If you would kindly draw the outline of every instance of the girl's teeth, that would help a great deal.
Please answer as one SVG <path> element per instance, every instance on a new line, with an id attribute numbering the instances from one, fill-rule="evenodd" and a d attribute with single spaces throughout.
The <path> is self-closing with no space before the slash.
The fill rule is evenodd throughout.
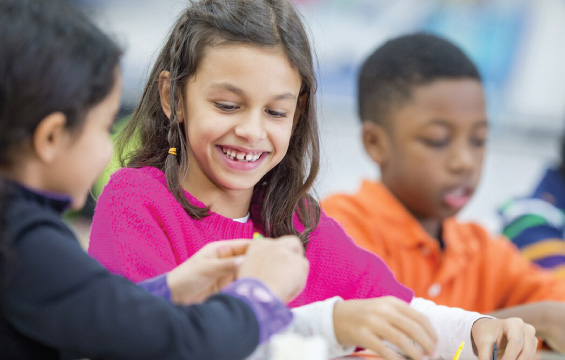
<path id="1" fill-rule="evenodd" d="M 261 154 L 252 154 L 238 153 L 235 151 L 230 149 L 226 149 L 222 148 L 224 154 L 232 160 L 236 160 L 246 162 L 252 162 L 256 161 L 260 158 Z"/>

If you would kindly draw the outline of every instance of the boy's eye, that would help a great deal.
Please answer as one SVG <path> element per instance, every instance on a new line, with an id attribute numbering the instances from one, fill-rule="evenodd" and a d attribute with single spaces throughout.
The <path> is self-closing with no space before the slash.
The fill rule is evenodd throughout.
<path id="1" fill-rule="evenodd" d="M 226 104 L 224 103 L 214 102 L 214 106 L 219 109 L 223 111 L 229 112 L 234 111 L 238 109 L 238 106 L 233 104 Z"/>
<path id="2" fill-rule="evenodd" d="M 267 114 L 268 114 L 273 117 L 280 118 L 282 118 L 287 117 L 287 113 L 283 112 L 276 111 L 266 109 L 268 110 L 265 110 Z"/>
<path id="3" fill-rule="evenodd" d="M 471 144 L 478 147 L 484 147 L 486 143 L 486 138 L 480 138 L 474 137 L 476 138 L 471 138 Z"/>

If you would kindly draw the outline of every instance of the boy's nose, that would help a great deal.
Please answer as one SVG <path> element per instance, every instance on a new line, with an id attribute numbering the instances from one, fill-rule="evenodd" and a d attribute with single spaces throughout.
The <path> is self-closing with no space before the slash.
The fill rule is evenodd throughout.
<path id="1" fill-rule="evenodd" d="M 450 155 L 448 165 L 451 171 L 456 172 L 468 172 L 480 164 L 476 164 L 480 159 L 476 156 L 474 150 L 466 146 L 463 146 L 453 150 Z"/>
<path id="2" fill-rule="evenodd" d="M 249 143 L 253 144 L 265 138 L 266 136 L 266 132 L 262 111 L 254 111 L 244 115 L 239 119 L 238 123 L 235 128 L 235 132 L 236 136 L 245 139 Z"/>

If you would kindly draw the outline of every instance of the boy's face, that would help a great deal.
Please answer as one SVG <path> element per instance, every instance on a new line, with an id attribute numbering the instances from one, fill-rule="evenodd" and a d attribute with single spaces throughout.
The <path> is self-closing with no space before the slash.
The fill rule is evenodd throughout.
<path id="1" fill-rule="evenodd" d="M 474 79 L 436 80 L 435 82 L 413 88 L 412 98 L 405 103 L 393 108 L 382 132 L 381 153 L 379 158 L 382 180 L 387 187 L 420 221 L 433 220 L 441 220 L 454 215 L 467 204 L 475 190 L 480 178 L 488 129 L 484 96 L 481 84 Z"/>

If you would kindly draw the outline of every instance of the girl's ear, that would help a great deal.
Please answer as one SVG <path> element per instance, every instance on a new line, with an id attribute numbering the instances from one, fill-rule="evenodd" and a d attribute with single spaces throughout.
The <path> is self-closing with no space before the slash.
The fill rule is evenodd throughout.
<path id="1" fill-rule="evenodd" d="M 171 117 L 171 109 L 170 86 L 170 75 L 169 71 L 162 71 L 159 76 L 159 81 L 158 86 L 160 98 L 161 106 L 165 115 L 170 119 Z M 183 112 L 182 103 L 180 99 L 176 110 L 178 122 L 182 123 L 184 119 L 183 116 Z"/>
<path id="2" fill-rule="evenodd" d="M 389 148 L 390 142 L 388 137 L 388 133 L 382 126 L 371 121 L 363 121 L 362 128 L 362 136 L 363 144 L 367 153 L 375 163 L 377 163 L 381 168 L 387 163 L 389 155 Z"/>
<path id="3" fill-rule="evenodd" d="M 56 112 L 48 115 L 40 122 L 33 134 L 32 141 L 33 150 L 38 158 L 43 162 L 49 164 L 53 162 L 61 151 L 64 151 L 66 143 L 68 145 L 69 134 L 65 128 L 66 122 L 66 116 L 60 112 Z"/>

